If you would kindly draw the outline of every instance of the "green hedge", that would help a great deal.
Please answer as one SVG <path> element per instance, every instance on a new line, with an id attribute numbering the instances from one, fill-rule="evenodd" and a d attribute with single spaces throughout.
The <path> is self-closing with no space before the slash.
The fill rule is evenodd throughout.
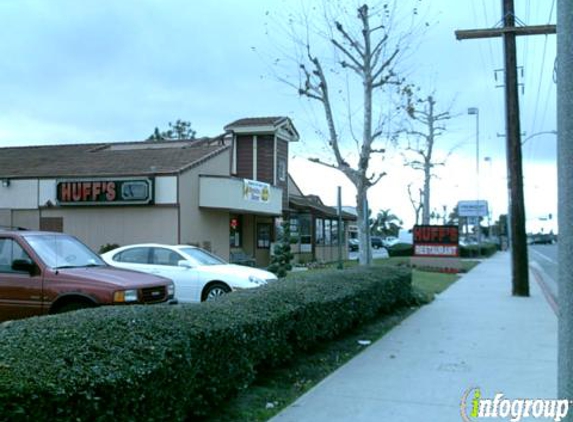
<path id="1" fill-rule="evenodd" d="M 478 257 L 478 245 L 470 245 L 468 246 L 460 246 L 459 251 L 460 249 L 460 257 L 465 258 L 474 258 Z M 489 257 L 496 253 L 498 249 L 497 245 L 493 243 L 481 243 L 480 257 Z"/>
<path id="2" fill-rule="evenodd" d="M 209 303 L 189 305 L 105 307 L 6 323 L 0 326 L 0 413 L 2 421 L 175 421 L 206 413 L 230 395 L 248 386 L 262 367 L 280 364 L 298 352 L 333 338 L 376 315 L 411 301 L 411 272 L 406 268 L 371 267 L 325 272 L 302 279 L 291 279 L 255 289 L 231 294 Z"/>
<path id="3" fill-rule="evenodd" d="M 398 243 L 388 248 L 388 253 L 390 257 L 392 257 L 413 256 L 414 250 L 413 245 L 408 243 Z"/>

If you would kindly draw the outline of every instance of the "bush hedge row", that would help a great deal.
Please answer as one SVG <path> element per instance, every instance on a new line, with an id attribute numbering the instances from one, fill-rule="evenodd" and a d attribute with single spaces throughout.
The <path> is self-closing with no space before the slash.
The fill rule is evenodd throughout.
<path id="1" fill-rule="evenodd" d="M 460 257 L 465 258 L 474 258 L 478 257 L 478 245 L 469 245 L 467 246 L 460 246 L 459 251 L 460 249 Z M 496 253 L 498 249 L 497 245 L 493 243 L 481 243 L 480 251 L 479 256 L 482 257 L 489 257 Z"/>
<path id="2" fill-rule="evenodd" d="M 182 420 L 206 413 L 230 395 L 248 386 L 262 367 L 281 364 L 298 352 L 333 338 L 376 315 L 411 301 L 411 274 L 407 268 L 370 267 L 326 272 L 298 279 L 290 279 L 252 290 L 237 292 L 209 303 L 185 305 L 107 307 L 83 310 L 71 313 L 10 322 L 0 325 L 0 413 L 2 421 L 171 421 Z"/>
<path id="3" fill-rule="evenodd" d="M 396 244 L 391 246 L 387 249 L 390 257 L 394 257 L 413 256 L 414 250 L 414 248 L 412 244 L 408 243 L 398 243 Z"/>

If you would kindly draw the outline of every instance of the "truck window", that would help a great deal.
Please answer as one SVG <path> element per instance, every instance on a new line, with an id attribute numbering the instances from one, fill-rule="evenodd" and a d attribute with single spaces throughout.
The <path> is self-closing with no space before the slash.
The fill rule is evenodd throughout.
<path id="1" fill-rule="evenodd" d="M 12 239 L 8 238 L 0 238 L 0 272 L 5 273 L 12 273 L 17 271 L 12 270 L 12 264 L 14 260 L 25 260 L 29 262 L 33 262 L 27 253 L 17 242 Z"/>

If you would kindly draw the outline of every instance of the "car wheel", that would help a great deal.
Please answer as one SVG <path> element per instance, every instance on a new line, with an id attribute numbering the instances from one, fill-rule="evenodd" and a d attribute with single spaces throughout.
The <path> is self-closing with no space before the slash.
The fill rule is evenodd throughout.
<path id="1" fill-rule="evenodd" d="M 209 301 L 217 298 L 226 294 L 232 290 L 228 286 L 222 283 L 213 283 L 207 287 L 203 293 L 203 301 Z"/>
<path id="2" fill-rule="evenodd" d="M 62 313 L 69 312 L 81 309 L 90 308 L 94 306 L 94 305 L 87 302 L 71 302 L 58 307 L 55 313 Z"/>

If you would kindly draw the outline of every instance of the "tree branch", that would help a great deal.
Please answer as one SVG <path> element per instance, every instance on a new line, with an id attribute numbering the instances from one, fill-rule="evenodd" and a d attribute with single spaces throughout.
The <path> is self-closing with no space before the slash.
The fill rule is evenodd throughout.
<path id="1" fill-rule="evenodd" d="M 387 175 L 387 173 L 385 172 L 383 172 L 378 175 L 379 176 L 372 175 L 372 176 L 368 178 L 368 182 L 369 186 L 373 186 L 377 184 L 382 178 L 383 177 Z"/>
<path id="2" fill-rule="evenodd" d="M 343 25 L 339 22 L 335 22 L 335 27 L 357 52 L 361 57 L 363 59 L 365 58 L 364 54 L 365 54 L 362 50 L 362 48 L 359 43 L 355 40 L 344 30 Z"/>
<path id="3" fill-rule="evenodd" d="M 344 61 L 340 62 L 343 67 L 348 67 L 354 70 L 358 73 L 364 72 L 364 68 L 356 58 L 343 46 L 337 41 L 334 39 L 332 39 L 331 42 L 347 57 L 352 61 L 353 65 L 350 64 Z"/>
<path id="4" fill-rule="evenodd" d="M 318 158 L 314 157 L 315 158 L 308 158 L 308 161 L 319 164 L 323 166 L 331 168 L 336 169 L 338 170 L 339 168 L 337 165 L 333 164 L 327 163 L 323 161 Z"/>
<path id="5" fill-rule="evenodd" d="M 377 71 L 375 71 L 373 77 L 372 75 L 372 80 L 375 81 L 381 76 L 385 69 L 389 67 L 392 62 L 396 57 L 398 54 L 400 50 L 397 48 L 392 54 L 380 67 Z M 379 80 L 378 84 L 374 82 L 373 87 L 382 85 Z M 382 78 L 382 80 L 384 79 L 386 78 Z"/>

